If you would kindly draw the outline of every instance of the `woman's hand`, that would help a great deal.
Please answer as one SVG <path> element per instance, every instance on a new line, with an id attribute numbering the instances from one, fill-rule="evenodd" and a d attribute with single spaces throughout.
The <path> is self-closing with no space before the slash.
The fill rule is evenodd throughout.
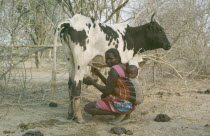
<path id="1" fill-rule="evenodd" d="M 87 77 L 83 79 L 83 83 L 87 85 L 93 85 L 94 81 L 91 77 Z"/>
<path id="2" fill-rule="evenodd" d="M 91 72 L 95 74 L 96 75 L 98 75 L 100 73 L 98 69 L 94 67 L 91 67 Z"/>

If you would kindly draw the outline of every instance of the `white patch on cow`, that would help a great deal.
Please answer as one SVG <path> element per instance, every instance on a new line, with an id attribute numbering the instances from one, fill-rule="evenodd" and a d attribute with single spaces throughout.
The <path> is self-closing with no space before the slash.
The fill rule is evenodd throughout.
<path id="1" fill-rule="evenodd" d="M 88 29 L 89 29 L 87 26 L 88 23 L 91 23 L 92 25 L 92 22 L 90 18 L 79 14 L 76 15 L 72 18 L 71 19 L 70 25 L 75 29 L 79 31 L 81 31 L 85 29 L 85 28 Z"/>

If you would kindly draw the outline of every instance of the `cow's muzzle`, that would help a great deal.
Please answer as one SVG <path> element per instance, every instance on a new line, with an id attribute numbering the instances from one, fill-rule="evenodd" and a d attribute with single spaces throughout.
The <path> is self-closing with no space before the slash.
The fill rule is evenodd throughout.
<path id="1" fill-rule="evenodd" d="M 164 46 L 164 50 L 168 50 L 172 47 L 170 46 L 172 45 L 168 44 Z"/>

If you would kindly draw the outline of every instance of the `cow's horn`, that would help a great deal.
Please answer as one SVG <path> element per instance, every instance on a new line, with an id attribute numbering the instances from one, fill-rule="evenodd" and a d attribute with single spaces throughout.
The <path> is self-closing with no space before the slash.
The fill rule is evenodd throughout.
<path id="1" fill-rule="evenodd" d="M 154 19 L 154 17 L 156 13 L 156 11 L 151 17 L 151 22 L 152 22 L 156 21 Z"/>

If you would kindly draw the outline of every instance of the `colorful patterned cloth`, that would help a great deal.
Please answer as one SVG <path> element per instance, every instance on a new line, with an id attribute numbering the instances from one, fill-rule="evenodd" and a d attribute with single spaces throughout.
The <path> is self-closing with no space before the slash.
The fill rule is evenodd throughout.
<path id="1" fill-rule="evenodd" d="M 135 101 L 136 96 L 135 89 L 132 83 L 129 79 L 125 77 L 125 72 L 120 65 L 116 65 L 112 67 L 119 73 L 120 79 L 119 77 L 116 83 L 115 94 L 116 95 L 110 95 L 106 97 L 96 101 L 97 107 L 98 109 L 115 112 L 117 113 L 126 112 L 130 112 L 134 110 L 135 109 L 135 105 L 133 104 Z"/>

